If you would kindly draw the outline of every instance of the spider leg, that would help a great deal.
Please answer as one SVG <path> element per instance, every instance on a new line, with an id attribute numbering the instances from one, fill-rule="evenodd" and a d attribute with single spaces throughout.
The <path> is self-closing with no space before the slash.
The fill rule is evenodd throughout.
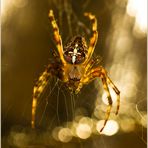
<path id="1" fill-rule="evenodd" d="M 113 83 L 107 75 L 107 74 L 104 68 L 102 67 L 96 67 L 98 68 L 91 69 L 84 77 L 80 82 L 80 86 L 84 84 L 88 83 L 97 77 L 101 78 L 105 92 L 106 92 L 108 101 L 108 106 L 106 114 L 106 116 L 103 127 L 101 128 L 100 133 L 103 130 L 109 118 L 112 106 L 112 100 L 108 86 L 108 84 L 111 85 L 111 86 L 117 95 L 117 99 L 118 97 L 117 102 L 118 102 L 116 114 L 118 113 L 120 100 L 120 93 L 116 86 Z"/>
<path id="2" fill-rule="evenodd" d="M 90 60 L 94 51 L 95 46 L 98 38 L 97 23 L 97 19 L 96 19 L 95 15 L 93 15 L 90 13 L 84 13 L 84 16 L 88 17 L 89 19 L 92 23 L 92 30 L 93 34 L 91 38 L 90 39 L 89 47 L 88 50 L 87 57 L 83 64 L 86 65 Z"/>
<path id="3" fill-rule="evenodd" d="M 120 92 L 116 86 L 114 84 L 109 77 L 107 77 L 107 81 L 112 88 L 114 90 L 117 95 L 117 107 L 115 115 L 116 114 L 117 115 L 119 111 L 120 105 Z"/>
<path id="4" fill-rule="evenodd" d="M 79 84 L 78 87 L 75 92 L 76 94 L 79 93 L 81 88 L 82 88 L 83 84 L 88 83 L 89 79 L 89 76 L 88 75 L 90 74 L 92 67 L 96 65 L 97 63 L 98 65 L 100 61 L 97 57 L 94 61 L 94 59 L 91 59 L 87 65 L 85 67 L 84 77 L 82 78 L 81 79 Z"/>
<path id="5" fill-rule="evenodd" d="M 62 60 L 63 65 L 66 65 L 66 62 L 63 55 L 63 48 L 62 41 L 61 37 L 59 33 L 59 29 L 54 16 L 53 11 L 54 10 L 49 10 L 49 19 L 51 23 L 53 29 L 55 42 L 56 42 L 56 46 L 58 50 L 60 56 L 61 62 Z"/>
<path id="6" fill-rule="evenodd" d="M 32 109 L 32 116 L 31 125 L 33 129 L 35 126 L 35 119 L 37 104 L 38 99 L 41 95 L 48 83 L 49 79 L 50 75 L 51 77 L 51 72 L 50 74 L 49 70 L 51 67 L 51 66 L 50 64 L 47 68 L 42 74 L 39 78 L 36 84 L 33 89 L 33 94 Z"/>
<path id="7" fill-rule="evenodd" d="M 106 77 L 102 75 L 101 77 L 104 89 L 107 95 L 108 101 L 108 107 L 106 112 L 106 116 L 103 127 L 102 128 L 100 131 L 101 133 L 104 128 L 109 118 L 112 106 L 112 100 L 109 90 L 107 83 Z"/>
<path id="8" fill-rule="evenodd" d="M 90 74 L 90 75 L 92 78 L 99 77 L 101 78 L 105 92 L 106 92 L 108 101 L 108 105 L 106 113 L 106 116 L 103 127 L 101 128 L 100 132 L 102 132 L 109 118 L 112 106 L 112 100 L 108 86 L 107 81 L 107 75 L 105 69 L 101 67 L 97 67 L 99 68 L 93 69 L 92 70 Z"/>

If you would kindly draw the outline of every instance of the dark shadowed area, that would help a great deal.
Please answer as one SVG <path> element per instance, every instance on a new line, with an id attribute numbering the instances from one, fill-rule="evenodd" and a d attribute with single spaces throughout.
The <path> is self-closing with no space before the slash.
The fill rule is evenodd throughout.
<path id="1" fill-rule="evenodd" d="M 147 148 L 147 66 L 147 1 L 129 0 L 46 0 L 42 1 L 38 0 L 2 0 L 1 20 L 2 24 L 1 35 L 1 47 L 2 63 L 1 67 L 2 77 L 2 95 L 1 99 L 2 123 L 2 148 L 98 148 L 128 148 Z M 70 38 L 76 35 L 84 36 L 89 45 L 89 39 L 92 34 L 91 22 L 83 15 L 86 12 L 90 12 L 95 15 L 98 21 L 98 26 L 99 38 L 95 49 L 94 56 L 100 56 L 100 63 L 107 71 L 109 76 L 121 92 L 121 101 L 119 114 L 115 116 L 116 106 L 116 95 L 112 92 L 113 105 L 110 118 L 103 132 L 99 132 L 105 118 L 105 114 L 108 102 L 104 93 L 102 83 L 100 79 L 95 80 L 83 87 L 78 95 L 72 94 L 64 84 L 55 78 L 50 78 L 48 85 L 39 99 L 36 117 L 36 129 L 31 129 L 31 117 L 33 88 L 38 78 L 42 73 L 47 65 L 52 61 L 51 50 L 57 50 L 55 44 L 53 37 L 53 31 L 48 16 L 49 9 L 52 9 L 59 27 L 64 46 Z"/>

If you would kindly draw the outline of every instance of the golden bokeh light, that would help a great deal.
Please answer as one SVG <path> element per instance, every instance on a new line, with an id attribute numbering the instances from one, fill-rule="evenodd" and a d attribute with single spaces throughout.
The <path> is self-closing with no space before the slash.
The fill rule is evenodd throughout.
<path id="1" fill-rule="evenodd" d="M 24 133 L 20 133 L 12 132 L 10 136 L 14 137 L 12 139 L 14 140 L 12 141 L 17 147 L 21 147 L 22 145 L 26 145 L 28 143 L 29 139 L 29 137 Z"/>
<path id="2" fill-rule="evenodd" d="M 70 127 L 68 128 L 70 129 L 73 136 L 76 137 L 77 137 L 77 134 L 76 129 L 78 125 L 78 123 L 74 121 L 73 121 Z"/>
<path id="3" fill-rule="evenodd" d="M 130 118 L 123 118 L 120 122 L 120 124 L 121 130 L 127 133 L 133 131 L 134 131 L 135 127 L 135 123 L 134 119 Z"/>
<path id="4" fill-rule="evenodd" d="M 93 120 L 91 118 L 87 117 L 82 117 L 79 121 L 79 123 L 84 124 L 88 124 L 92 129 L 93 125 Z"/>
<path id="5" fill-rule="evenodd" d="M 86 139 L 90 137 L 91 133 L 92 133 L 91 128 L 88 124 L 84 123 L 79 123 L 76 128 L 76 133 L 78 137 L 82 139 Z"/>
<path id="6" fill-rule="evenodd" d="M 7 12 L 9 8 L 10 7 L 9 2 L 8 0 L 1 0 L 1 15 L 2 17 L 7 14 Z"/>
<path id="7" fill-rule="evenodd" d="M 52 133 L 52 137 L 57 141 L 59 141 L 59 138 L 58 134 L 61 129 L 63 128 L 61 127 L 57 127 L 53 129 Z"/>
<path id="8" fill-rule="evenodd" d="M 71 141 L 72 138 L 72 134 L 70 129 L 68 128 L 63 128 L 59 130 L 58 135 L 58 139 L 62 142 L 66 143 L 70 141 Z"/>
<path id="9" fill-rule="evenodd" d="M 103 135 L 111 136 L 117 133 L 119 129 L 119 126 L 117 122 L 113 120 L 108 120 L 108 121 L 105 127 L 101 133 L 99 134 L 105 134 Z M 101 120 L 97 122 L 96 127 L 96 128 L 99 133 L 104 124 L 104 120 Z"/>
<path id="10" fill-rule="evenodd" d="M 8 18 L 9 20 L 9 16 L 10 18 L 13 13 L 14 11 L 15 10 L 18 8 L 22 8 L 24 7 L 28 4 L 28 0 L 1 0 L 1 13 L 2 23 L 4 23 Z"/>
<path id="11" fill-rule="evenodd" d="M 136 31 L 140 30 L 141 32 L 146 33 L 147 31 L 147 0 L 141 0 L 143 1 L 137 0 L 129 0 L 128 3 L 127 8 L 127 12 L 130 16 L 134 16 L 136 20 L 135 21 L 135 30 L 136 28 L 135 32 Z"/>

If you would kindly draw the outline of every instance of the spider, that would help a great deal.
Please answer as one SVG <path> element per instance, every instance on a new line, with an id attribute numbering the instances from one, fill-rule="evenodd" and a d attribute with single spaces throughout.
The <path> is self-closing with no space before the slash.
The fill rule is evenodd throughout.
<path id="1" fill-rule="evenodd" d="M 112 100 L 108 86 L 110 85 L 112 89 L 113 89 L 117 96 L 117 105 L 116 114 L 118 114 L 120 103 L 120 92 L 108 76 L 106 71 L 103 67 L 98 65 L 99 64 L 99 60 L 98 58 L 94 58 L 92 57 L 98 37 L 97 24 L 97 20 L 95 16 L 93 14 L 89 13 L 84 13 L 84 17 L 85 16 L 91 21 L 92 25 L 92 36 L 90 37 L 90 41 L 88 47 L 87 45 L 84 37 L 78 35 L 73 37 L 70 42 L 63 47 L 61 37 L 59 33 L 59 29 L 54 17 L 53 10 L 49 10 L 49 18 L 53 30 L 53 34 L 56 45 L 58 52 L 54 50 L 52 50 L 52 54 L 54 58 L 53 62 L 48 64 L 48 65 L 44 72 L 42 73 L 33 89 L 32 113 L 32 117 L 31 124 L 32 128 L 35 128 L 35 119 L 37 104 L 38 99 L 47 85 L 49 80 L 49 78 L 54 76 L 56 77 L 68 87 L 70 91 L 76 94 L 79 93 L 82 87 L 90 82 L 96 78 L 100 78 L 102 81 L 105 92 L 107 94 L 108 104 L 107 110 L 106 113 L 106 117 L 103 126 L 100 131 L 101 132 L 104 128 L 109 118 L 111 110 L 112 104 Z"/>

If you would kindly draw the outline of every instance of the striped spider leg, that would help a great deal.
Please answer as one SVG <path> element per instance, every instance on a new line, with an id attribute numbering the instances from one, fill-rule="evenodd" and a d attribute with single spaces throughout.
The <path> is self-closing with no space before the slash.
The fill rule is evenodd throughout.
<path id="1" fill-rule="evenodd" d="M 37 104 L 38 98 L 40 97 L 48 83 L 51 76 L 56 76 L 57 78 L 61 78 L 64 82 L 64 78 L 63 80 L 62 75 L 63 67 L 66 66 L 66 61 L 64 59 L 63 54 L 63 50 L 62 41 L 61 37 L 59 33 L 59 30 L 54 17 L 53 12 L 51 9 L 49 12 L 49 17 L 53 30 L 54 34 L 54 38 L 56 45 L 56 46 L 58 50 L 58 55 L 53 49 L 52 54 L 54 57 L 54 62 L 52 64 L 50 63 L 43 73 L 42 73 L 33 89 L 33 93 L 32 110 L 32 116 L 31 125 L 33 129 L 35 126 L 35 120 Z M 60 58 L 60 63 L 59 61 Z"/>
<path id="2" fill-rule="evenodd" d="M 58 62 L 57 60 L 58 60 L 55 54 L 53 53 L 52 53 L 54 57 L 55 60 L 49 63 L 45 70 L 40 76 L 33 89 L 33 93 L 32 108 L 32 115 L 31 124 L 32 128 L 35 128 L 35 121 L 36 111 L 38 103 L 38 100 L 43 93 L 45 89 L 49 83 L 50 78 L 54 76 L 60 78 L 62 78 L 62 74 L 61 63 Z"/>
<path id="3" fill-rule="evenodd" d="M 62 41 L 61 37 L 59 33 L 59 29 L 54 17 L 53 10 L 49 10 L 49 19 L 51 23 L 53 30 L 54 34 L 54 38 L 56 45 L 57 48 L 59 53 L 60 58 L 64 66 L 66 66 L 67 63 L 66 62 L 64 58 L 64 54 L 63 49 Z"/>
<path id="4" fill-rule="evenodd" d="M 105 92 L 106 92 L 108 101 L 108 106 L 106 114 L 106 116 L 103 127 L 102 128 L 100 131 L 101 132 L 104 128 L 109 118 L 111 110 L 112 104 L 112 100 L 108 86 L 108 83 L 115 92 L 117 96 L 117 107 L 116 114 L 118 114 L 120 103 L 120 93 L 116 86 L 115 86 L 111 80 L 107 75 L 106 70 L 101 66 L 96 66 L 99 60 L 100 59 L 92 59 L 92 55 L 94 51 L 95 46 L 98 38 L 97 25 L 97 20 L 95 16 L 90 13 L 85 13 L 84 15 L 89 18 L 92 23 L 92 30 L 93 34 L 90 40 L 88 51 L 87 57 L 83 64 L 85 68 L 85 71 L 83 76 L 80 81 L 79 85 L 76 91 L 77 94 L 85 83 L 86 84 L 98 77 L 99 78 L 101 78 Z M 96 67 L 98 68 L 93 68 Z"/>
<path id="5" fill-rule="evenodd" d="M 97 24 L 97 20 L 95 16 L 90 13 L 84 13 L 84 16 L 88 17 L 92 23 L 92 32 L 93 34 L 91 38 L 90 39 L 89 47 L 88 50 L 87 57 L 84 62 L 83 65 L 87 66 L 87 64 L 90 60 L 91 59 L 96 45 L 98 37 Z"/>
<path id="6" fill-rule="evenodd" d="M 107 95 L 108 102 L 108 106 L 106 114 L 106 116 L 103 127 L 101 128 L 100 133 L 103 130 L 109 118 L 112 106 L 112 100 L 108 86 L 110 85 L 111 87 L 115 92 L 117 96 L 117 105 L 116 114 L 118 114 L 120 103 L 120 92 L 108 76 L 106 70 L 101 66 L 99 66 L 95 68 L 91 68 L 90 66 L 89 72 L 88 70 L 86 74 L 83 78 L 81 83 L 80 81 L 80 83 L 86 84 L 90 82 L 96 78 L 101 78 L 103 85 L 103 89 L 104 87 L 105 92 Z"/>
<path id="7" fill-rule="evenodd" d="M 51 75 L 49 71 L 51 65 L 49 65 L 39 78 L 33 89 L 33 94 L 32 109 L 32 116 L 31 125 L 33 129 L 35 126 L 35 119 L 37 104 L 38 99 L 41 95 L 46 86 L 47 86 L 50 75 Z"/>

